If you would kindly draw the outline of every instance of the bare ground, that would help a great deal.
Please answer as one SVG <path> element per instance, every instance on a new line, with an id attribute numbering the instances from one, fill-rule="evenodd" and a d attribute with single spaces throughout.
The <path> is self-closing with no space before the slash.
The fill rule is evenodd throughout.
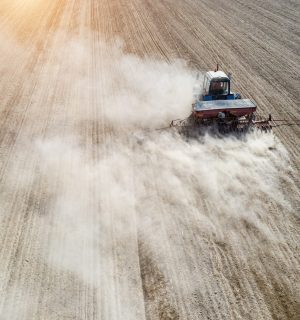
<path id="1" fill-rule="evenodd" d="M 132 132 L 139 129 L 164 125 L 148 110 L 156 107 L 166 122 L 177 117 L 176 111 L 166 114 L 159 111 L 170 106 L 166 101 L 181 105 L 181 94 L 172 91 L 173 83 L 178 90 L 190 84 L 189 71 L 212 69 L 218 61 L 224 70 L 233 74 L 236 90 L 257 102 L 261 114 L 272 113 L 275 118 L 300 119 L 300 54 L 300 4 L 296 1 L 197 0 L 165 1 L 151 0 L 72 0 L 68 1 L 48 0 L 1 0 L 0 5 L 0 240 L 0 319 L 300 319 L 299 198 L 300 126 L 284 126 L 273 129 L 276 138 L 256 136 L 246 141 L 216 141 L 211 137 L 203 144 L 189 146 L 183 141 L 175 142 L 173 136 L 130 139 Z M 125 108 L 126 112 L 132 104 L 136 105 L 133 116 L 117 117 Z M 177 58 L 186 60 L 186 66 L 172 66 Z M 109 112 L 112 105 L 121 105 L 112 116 Z M 177 82 L 175 70 L 183 75 Z M 134 113 L 144 113 L 145 117 L 134 117 Z"/>

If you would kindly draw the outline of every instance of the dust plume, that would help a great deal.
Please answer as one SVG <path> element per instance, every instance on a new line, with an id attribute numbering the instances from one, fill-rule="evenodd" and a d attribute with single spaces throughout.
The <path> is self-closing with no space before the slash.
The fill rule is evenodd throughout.
<path id="1" fill-rule="evenodd" d="M 88 40 L 74 38 L 60 44 L 60 50 L 54 54 L 45 53 L 42 65 L 35 68 L 31 77 L 40 81 L 32 93 L 28 109 L 23 121 L 23 135 L 15 139 L 14 152 L 18 161 L 8 166 L 9 172 L 5 187 L 11 198 L 16 191 L 21 203 L 25 202 L 27 216 L 34 212 L 34 224 L 38 233 L 31 235 L 39 245 L 32 249 L 37 269 L 40 262 L 50 278 L 40 280 L 38 276 L 29 277 L 32 283 L 38 283 L 43 296 L 41 304 L 45 313 L 62 309 L 69 318 L 77 307 L 76 301 L 83 303 L 87 297 L 94 301 L 92 316 L 96 318 L 115 319 L 145 319 L 145 311 L 157 305 L 173 305 L 179 291 L 184 302 L 191 310 L 200 306 L 192 305 L 192 296 L 205 297 L 210 284 L 217 293 L 226 291 L 216 280 L 217 267 L 212 264 L 215 247 L 221 247 L 233 253 L 236 265 L 252 260 L 254 270 L 259 259 L 257 252 L 265 254 L 285 241 L 269 220 L 268 211 L 275 206 L 293 211 L 280 187 L 282 177 L 289 168 L 288 153 L 274 135 L 255 132 L 240 138 L 232 137 L 217 138 L 209 135 L 189 141 L 175 132 L 152 130 L 167 125 L 172 119 L 187 116 L 192 102 L 195 73 L 183 61 L 163 62 L 150 57 L 138 57 L 125 51 L 120 41 L 91 45 Z M 7 200 L 0 199 L 3 222 L 8 207 Z M 74 286 L 86 290 L 62 297 L 64 291 L 71 292 Z M 5 279 L 2 287 L 9 286 L 9 279 Z M 182 315 L 180 310 L 174 310 L 174 314 Z M 14 191 L 15 181 L 20 182 Z M 34 191 L 28 197 L 28 189 Z M 45 124 L 41 131 L 39 123 Z"/>
<path id="2" fill-rule="evenodd" d="M 170 63 L 149 57 L 144 58 L 125 52 L 123 42 L 119 39 L 109 42 L 99 41 L 92 49 L 88 40 L 80 40 L 71 38 L 55 56 L 51 61 L 50 72 L 61 68 L 64 76 L 57 79 L 59 87 L 67 86 L 72 94 L 66 102 L 62 96 L 63 103 L 73 109 L 72 105 L 81 105 L 77 110 L 81 121 L 86 120 L 105 122 L 105 126 L 118 130 L 131 127 L 156 128 L 167 125 L 175 117 L 184 117 L 188 115 L 193 98 L 193 86 L 195 82 L 196 72 L 190 69 L 183 60 L 175 60 Z"/>
<path id="3" fill-rule="evenodd" d="M 193 230 L 204 239 L 211 239 L 218 243 L 223 243 L 238 252 L 246 250 L 248 238 L 255 234 L 256 240 L 252 242 L 253 248 L 261 247 L 260 242 L 271 246 L 283 243 L 268 224 L 266 199 L 288 209 L 289 205 L 280 190 L 280 177 L 278 173 L 283 163 L 288 164 L 288 158 L 285 150 L 272 134 L 254 133 L 240 140 L 232 137 L 221 139 L 206 136 L 203 141 L 186 141 L 176 134 L 167 133 L 157 134 L 144 134 L 126 139 L 120 137 L 98 147 L 99 157 L 97 161 L 86 158 L 86 152 L 80 146 L 58 140 L 46 141 L 37 145 L 41 158 L 43 178 L 52 192 L 48 215 L 42 219 L 51 221 L 51 239 L 46 256 L 48 262 L 56 267 L 71 271 L 86 283 L 101 292 L 112 295 L 112 283 L 119 281 L 118 294 L 124 300 L 120 307 L 119 313 L 130 310 L 127 319 L 140 319 L 138 303 L 141 297 L 133 298 L 133 294 L 139 292 L 140 281 L 138 268 L 136 239 L 148 248 L 148 252 L 157 263 L 168 282 L 170 275 L 166 268 L 171 262 L 168 257 L 170 248 L 175 244 L 166 237 L 173 234 L 173 241 L 182 241 L 181 237 Z M 196 284 L 185 293 L 187 300 L 198 282 L 207 277 L 206 281 L 210 280 L 210 267 L 201 262 L 203 274 L 200 276 L 190 272 L 187 264 L 182 260 L 182 274 L 186 277 L 172 284 L 182 291 L 187 278 Z M 187 247 L 176 248 L 178 255 L 184 258 L 184 251 Z M 135 285 L 128 286 L 127 277 L 133 277 Z M 115 303 L 113 299 L 108 302 L 112 311 Z M 156 230 L 160 224 L 162 229 Z"/>
<path id="4" fill-rule="evenodd" d="M 103 294 L 112 297 L 106 301 L 110 319 L 126 313 L 127 319 L 140 319 L 142 312 L 140 304 L 142 285 L 144 295 L 152 288 L 147 283 L 147 272 L 140 278 L 139 266 L 144 270 L 143 259 L 153 260 L 165 279 L 167 288 L 169 281 L 188 298 L 197 288 L 205 296 L 205 290 L 201 284 L 212 282 L 212 271 L 209 263 L 197 259 L 196 268 L 202 270 L 201 276 L 190 271 L 189 263 L 181 261 L 181 278 L 170 270 L 175 249 L 177 259 L 184 259 L 186 250 L 194 251 L 195 247 L 190 247 L 185 237 L 192 238 L 191 229 L 202 239 L 197 246 L 209 253 L 206 243 L 209 239 L 215 243 L 220 243 L 237 252 L 241 252 L 241 261 L 253 258 L 254 250 L 266 250 L 283 242 L 270 226 L 267 215 L 269 202 L 289 208 L 280 187 L 280 173 L 288 167 L 288 156 L 281 144 L 272 134 L 253 133 L 241 139 L 230 137 L 219 139 L 207 135 L 200 141 L 186 141 L 177 134 L 165 132 L 146 133 L 139 130 L 167 125 L 171 119 L 188 115 L 193 95 L 192 89 L 195 82 L 195 72 L 179 61 L 169 64 L 149 58 L 141 58 L 124 52 L 121 43 L 101 43 L 90 53 L 88 44 L 68 43 L 64 48 L 66 57 L 72 52 L 77 63 L 69 60 L 65 67 L 63 81 L 71 83 L 70 88 L 84 99 L 77 103 L 76 116 L 70 113 L 76 122 L 84 120 L 101 123 L 105 129 L 105 141 L 95 145 L 85 147 L 80 136 L 72 136 L 71 142 L 60 137 L 37 142 L 37 154 L 41 155 L 42 175 L 52 191 L 49 212 L 44 219 L 51 219 L 51 239 L 46 259 L 50 264 L 73 273 L 90 286 L 96 289 L 100 298 Z M 94 64 L 94 70 L 82 73 L 83 60 Z M 119 309 L 113 312 L 115 305 L 114 295 L 120 297 Z M 196 285 L 188 288 L 184 282 L 188 280 Z M 248 249 L 250 238 L 253 244 L 253 251 Z M 72 98 L 65 103 L 72 109 Z M 82 108 L 82 101 L 90 101 Z M 181 243 L 179 247 L 174 244 Z"/>

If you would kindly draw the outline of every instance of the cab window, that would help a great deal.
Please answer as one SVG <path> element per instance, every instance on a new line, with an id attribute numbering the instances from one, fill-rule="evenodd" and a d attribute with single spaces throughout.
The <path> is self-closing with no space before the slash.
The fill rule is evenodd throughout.
<path id="1" fill-rule="evenodd" d="M 228 93 L 228 81 L 212 81 L 210 87 L 210 94 L 213 95 L 227 95 Z"/>

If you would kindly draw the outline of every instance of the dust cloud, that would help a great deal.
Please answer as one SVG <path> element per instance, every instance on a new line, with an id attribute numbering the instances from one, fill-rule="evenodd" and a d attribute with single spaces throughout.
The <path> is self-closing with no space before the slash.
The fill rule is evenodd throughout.
<path id="1" fill-rule="evenodd" d="M 109 42 L 100 41 L 92 48 L 87 40 L 79 40 L 75 38 L 66 42 L 59 52 L 51 60 L 50 72 L 61 68 L 64 76 L 58 79 L 59 86 L 68 88 L 74 95 L 66 104 L 80 104 L 80 120 L 88 120 L 104 122 L 115 130 L 132 127 L 155 128 L 166 125 L 175 117 L 184 117 L 188 115 L 193 98 L 192 92 L 196 74 L 193 70 L 189 69 L 183 60 L 175 60 L 170 63 L 149 57 L 145 58 L 124 52 L 124 43 L 119 39 Z"/>
<path id="2" fill-rule="evenodd" d="M 86 152 L 79 145 L 53 140 L 37 144 L 38 151 L 42 156 L 42 176 L 52 193 L 47 216 L 40 218 L 51 227 L 51 235 L 48 250 L 43 254 L 50 265 L 75 275 L 98 292 L 100 298 L 104 292 L 113 298 L 114 293 L 113 282 L 118 281 L 118 294 L 123 300 L 119 306 L 121 314 L 126 312 L 126 319 L 141 319 L 138 313 L 140 284 L 137 257 L 136 239 L 146 245 L 167 281 L 171 280 L 166 268 L 171 264 L 168 242 L 165 238 L 168 233 L 177 239 L 193 230 L 203 239 L 213 239 L 218 243 L 223 243 L 246 256 L 246 225 L 255 233 L 252 248 L 262 247 L 260 243 L 273 245 L 282 241 L 270 227 L 268 223 L 268 207 L 266 202 L 272 201 L 288 209 L 289 205 L 280 190 L 280 177 L 278 173 L 283 163 L 287 163 L 287 155 L 284 149 L 272 134 L 254 133 L 242 139 L 231 138 L 217 139 L 207 135 L 203 141 L 186 141 L 176 134 L 168 133 L 141 134 L 137 137 L 118 138 L 98 147 L 99 157 L 97 161 L 86 159 Z M 207 265 L 203 267 L 201 276 L 197 273 L 189 271 L 189 266 L 182 262 L 184 279 L 172 285 L 189 297 L 201 281 L 210 282 L 209 268 Z M 115 307 L 115 302 L 112 298 L 107 301 L 107 307 L 112 311 Z M 179 258 L 184 256 L 186 248 L 176 248 Z M 187 291 L 183 290 L 186 281 L 196 284 Z M 166 234 L 156 228 L 163 224 Z M 134 279 L 135 284 L 127 285 L 130 278 Z M 204 202 L 210 206 L 209 211 L 204 206 Z M 199 243 L 199 249 L 204 244 Z M 180 220 L 180 224 L 173 222 Z M 179 240 L 175 240 L 171 247 Z"/>
<path id="3" fill-rule="evenodd" d="M 213 239 L 233 246 L 238 250 L 243 250 L 245 232 L 241 229 L 246 224 L 254 227 L 258 239 L 271 242 L 279 241 L 267 223 L 267 202 L 271 201 L 289 208 L 280 187 L 281 174 L 288 165 L 288 154 L 274 135 L 254 132 L 242 138 L 230 137 L 218 138 L 207 135 L 198 140 L 187 140 L 175 132 L 152 130 L 167 125 L 172 119 L 184 117 L 189 114 L 195 75 L 182 60 L 169 63 L 146 57 L 142 58 L 125 52 L 119 40 L 112 44 L 102 43 L 92 50 L 86 41 L 73 39 L 61 47 L 55 57 L 46 58 L 45 71 L 41 72 L 41 85 L 46 85 L 48 75 L 52 80 L 59 67 L 60 71 L 56 87 L 65 89 L 56 93 L 57 114 L 53 114 L 46 132 L 42 137 L 35 133 L 27 158 L 38 164 L 30 169 L 36 177 L 33 181 L 43 188 L 43 213 L 38 216 L 40 231 L 37 237 L 41 243 L 46 243 L 41 254 L 45 262 L 56 270 L 72 274 L 78 282 L 83 282 L 97 292 L 97 299 L 101 300 L 105 296 L 108 319 L 117 319 L 121 313 L 125 319 L 143 319 L 139 305 L 141 284 L 137 243 L 142 241 L 158 259 L 161 270 L 167 280 L 169 276 L 163 267 L 173 262 L 168 260 L 168 247 L 163 245 L 168 233 L 177 238 L 192 229 L 204 239 Z M 87 143 L 84 136 L 97 121 L 104 131 L 92 134 L 105 134 L 98 143 Z M 165 235 L 155 231 L 162 220 L 164 224 Z M 193 275 L 183 263 L 183 273 L 187 278 Z M 45 88 L 37 87 L 36 96 Z M 120 299 L 116 310 L 115 295 Z M 20 145 L 19 152 L 28 153 Z M 203 276 L 208 273 L 204 264 Z M 29 119 L 27 126 L 33 126 Z"/>

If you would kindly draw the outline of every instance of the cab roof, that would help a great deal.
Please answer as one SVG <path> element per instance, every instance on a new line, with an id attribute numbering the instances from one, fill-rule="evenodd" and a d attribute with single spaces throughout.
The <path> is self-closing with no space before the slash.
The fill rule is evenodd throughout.
<path id="1" fill-rule="evenodd" d="M 207 76 L 208 80 L 217 79 L 224 79 L 224 78 L 229 80 L 229 77 L 222 71 L 208 71 L 206 74 L 206 78 Z"/>

